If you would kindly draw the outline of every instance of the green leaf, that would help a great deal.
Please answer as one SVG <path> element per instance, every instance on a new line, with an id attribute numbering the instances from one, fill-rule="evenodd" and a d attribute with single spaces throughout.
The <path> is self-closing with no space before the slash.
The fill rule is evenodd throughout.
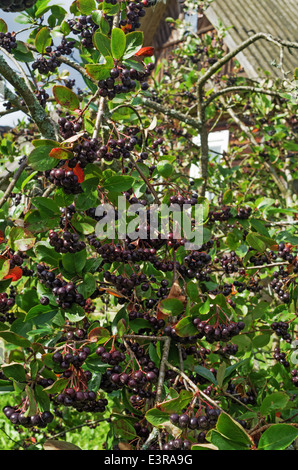
<path id="1" fill-rule="evenodd" d="M 62 392 L 67 385 L 69 381 L 69 379 L 65 378 L 58 378 L 53 384 L 48 387 L 43 389 L 43 391 L 49 394 L 54 394 Z"/>
<path id="2" fill-rule="evenodd" d="M 28 322 L 37 317 L 39 317 L 45 314 L 53 313 L 52 314 L 52 316 L 55 316 L 57 312 L 57 309 L 55 309 L 49 305 L 45 306 L 40 304 L 33 307 L 29 310 L 26 316 L 26 322 Z"/>
<path id="3" fill-rule="evenodd" d="M 111 51 L 111 39 L 107 36 L 101 32 L 97 30 L 93 36 L 93 43 L 97 50 L 101 53 L 103 57 L 107 57 L 111 56 L 112 52 Z"/>
<path id="4" fill-rule="evenodd" d="M 76 5 L 79 11 L 84 15 L 89 15 L 93 12 L 92 11 L 96 9 L 96 4 L 95 0 L 76 0 Z"/>
<path id="5" fill-rule="evenodd" d="M 44 54 L 47 46 L 51 46 L 52 42 L 51 31 L 47 27 L 43 27 L 36 35 L 34 44 L 37 50 L 40 54 Z"/>
<path id="6" fill-rule="evenodd" d="M 44 392 L 44 389 L 39 385 L 35 385 L 34 391 L 35 395 L 36 402 L 40 411 L 42 412 L 51 410 L 50 409 L 50 399 L 46 392 Z"/>
<path id="7" fill-rule="evenodd" d="M 111 334 L 106 328 L 102 327 L 94 327 L 88 334 L 88 340 L 92 342 L 96 342 L 99 344 L 107 342 L 111 336 Z"/>
<path id="8" fill-rule="evenodd" d="M 289 401 L 289 396 L 285 393 L 281 392 L 277 392 L 269 395 L 264 398 L 261 405 L 260 412 L 262 416 L 266 416 L 275 411 L 279 411 L 286 407 Z"/>
<path id="9" fill-rule="evenodd" d="M 82 307 L 75 303 L 73 303 L 71 307 L 66 311 L 65 316 L 70 322 L 77 322 L 82 320 L 85 316 L 86 315 L 84 310 Z"/>
<path id="10" fill-rule="evenodd" d="M 241 425 L 227 414 L 222 412 L 219 416 L 216 426 L 217 431 L 227 438 L 236 443 L 249 447 L 251 446 L 252 442 L 250 438 Z"/>
<path id="11" fill-rule="evenodd" d="M 69 160 L 73 158 L 74 156 L 72 152 L 63 148 L 57 147 L 58 148 L 53 148 L 50 152 L 49 156 L 52 158 L 60 160 Z"/>
<path id="12" fill-rule="evenodd" d="M 298 435 L 298 429 L 293 427 L 289 424 L 285 424 L 281 423 L 282 424 L 276 424 L 271 426 L 262 434 L 258 444 L 258 450 L 281 450 L 285 449 L 293 442 L 297 439 Z"/>
<path id="13" fill-rule="evenodd" d="M 172 299 L 168 299 L 162 300 L 159 304 L 159 309 L 165 314 L 169 314 L 173 316 L 179 315 L 180 314 L 184 311 L 184 307 L 183 302 L 177 299 L 173 298 Z"/>
<path id="14" fill-rule="evenodd" d="M 25 412 L 25 416 L 29 417 L 35 415 L 37 412 L 37 404 L 35 398 L 34 391 L 28 386 L 27 385 L 25 389 L 28 400 L 28 406 Z"/>
<path id="15" fill-rule="evenodd" d="M 209 432 L 207 436 L 209 441 L 210 439 L 213 446 L 214 445 L 219 450 L 248 450 L 248 447 L 245 445 L 231 440 L 224 436 L 214 429 Z"/>
<path id="16" fill-rule="evenodd" d="M 70 273 L 75 274 L 80 274 L 83 269 L 85 265 L 86 261 L 86 250 L 83 250 L 77 253 L 67 253 L 62 256 L 62 264 L 64 269 Z"/>
<path id="17" fill-rule="evenodd" d="M 8 29 L 6 22 L 1 18 L 0 19 L 0 31 L 1 33 L 5 33 L 9 30 Z"/>
<path id="18" fill-rule="evenodd" d="M 105 63 L 101 64 L 89 64 L 85 65 L 85 68 L 87 72 L 90 77 L 97 81 L 102 80 L 104 80 L 110 77 L 110 72 L 111 70 L 114 66 L 114 62 L 112 58 L 112 57 L 107 56 L 106 58 L 105 56 Z"/>
<path id="19" fill-rule="evenodd" d="M 34 61 L 34 56 L 32 52 L 33 51 L 30 51 L 25 43 L 21 41 L 17 41 L 17 48 L 12 50 L 12 53 L 17 61 L 25 62 L 30 62 Z"/>
<path id="20" fill-rule="evenodd" d="M 34 251 L 36 255 L 39 259 L 39 261 L 43 261 L 44 263 L 49 264 L 56 267 L 59 265 L 59 261 L 62 257 L 61 253 L 56 252 L 54 248 L 50 246 L 48 242 L 44 241 L 40 241 L 35 244 Z"/>
<path id="21" fill-rule="evenodd" d="M 217 385 L 217 381 L 213 373 L 208 369 L 204 367 L 199 365 L 195 365 L 194 367 L 194 371 L 215 385 Z"/>
<path id="22" fill-rule="evenodd" d="M 30 249 L 34 246 L 36 238 L 32 235 L 32 233 L 27 230 L 20 227 L 12 227 L 12 228 L 9 234 L 8 245 L 15 251 L 26 251 Z"/>
<path id="23" fill-rule="evenodd" d="M 135 181 L 133 177 L 124 175 L 125 176 L 113 176 L 107 179 L 103 185 L 102 184 L 102 189 L 105 189 L 109 191 L 114 192 L 120 193 L 124 191 L 126 191 L 132 187 L 134 181 Z"/>
<path id="24" fill-rule="evenodd" d="M 113 420 L 114 431 L 116 436 L 119 438 L 126 440 L 131 440 L 135 438 L 136 436 L 136 432 L 132 424 L 126 419 L 116 419 L 118 420 Z"/>
<path id="25" fill-rule="evenodd" d="M 53 88 L 53 94 L 56 100 L 61 106 L 73 111 L 79 109 L 80 107 L 80 102 L 78 96 L 71 90 L 68 87 L 60 85 L 55 85 Z"/>
<path id="26" fill-rule="evenodd" d="M 178 336 L 185 337 L 195 335 L 197 334 L 197 328 L 193 325 L 192 318 L 188 316 L 183 318 L 179 321 L 175 327 L 175 331 Z"/>
<path id="27" fill-rule="evenodd" d="M 178 413 L 182 412 L 183 409 L 187 407 L 193 397 L 193 392 L 188 391 L 186 390 L 182 390 L 179 395 L 179 396 L 171 400 L 167 400 L 166 402 L 160 403 L 160 409 L 165 412 L 170 413 L 174 413 L 172 412 Z"/>
<path id="28" fill-rule="evenodd" d="M 233 191 L 229 189 L 230 190 L 225 191 L 225 193 L 223 195 L 222 204 L 226 205 L 232 203 L 233 199 Z"/>
<path id="29" fill-rule="evenodd" d="M 205 443 L 207 444 L 194 444 L 191 448 L 191 450 L 219 450 L 218 447 L 217 447 L 212 444 Z"/>
<path id="30" fill-rule="evenodd" d="M 217 371 L 216 377 L 219 388 L 221 388 L 222 387 L 225 375 L 226 367 L 226 363 L 223 362 L 219 367 Z"/>
<path id="31" fill-rule="evenodd" d="M 56 202 L 49 198 L 41 197 L 35 197 L 31 199 L 33 205 L 35 205 L 37 209 L 46 211 L 47 212 L 51 212 L 55 214 L 60 214 L 60 210 L 58 204 L 57 206 Z"/>
<path id="32" fill-rule="evenodd" d="M 246 243 L 252 247 L 254 249 L 259 252 L 264 252 L 266 248 L 270 248 L 276 244 L 276 242 L 272 239 L 256 233 L 255 232 L 251 232 L 247 235 L 246 239 Z"/>
<path id="33" fill-rule="evenodd" d="M 10 261 L 8 259 L 0 258 L 0 280 L 2 280 L 8 273 L 10 269 Z"/>
<path id="34" fill-rule="evenodd" d="M 86 273 L 84 276 L 83 282 L 77 286 L 77 289 L 78 293 L 82 294 L 85 299 L 89 298 L 94 292 L 96 289 L 96 281 L 94 277 L 91 273 Z"/>
<path id="35" fill-rule="evenodd" d="M 156 408 L 153 408 L 148 411 L 147 412 L 145 416 L 147 421 L 153 425 L 155 427 L 159 427 L 159 428 L 163 427 L 164 423 L 168 421 L 169 421 L 169 413 L 164 412 Z"/>
<path id="36" fill-rule="evenodd" d="M 57 166 L 58 162 L 58 161 L 49 157 L 49 155 L 53 147 L 48 145 L 42 145 L 44 146 L 39 146 L 34 149 L 33 149 L 28 158 L 28 163 L 34 170 L 43 171 L 49 170 Z"/>
<path id="37" fill-rule="evenodd" d="M 10 379 L 16 380 L 18 382 L 26 382 L 26 373 L 24 368 L 22 364 L 16 363 L 11 363 L 7 365 L 5 364 L 4 363 L 1 367 L 5 376 Z"/>
<path id="38" fill-rule="evenodd" d="M 157 170 L 160 175 L 164 178 L 168 178 L 173 174 L 174 170 L 173 165 L 167 161 L 164 160 L 164 161 L 159 162 L 157 165 Z"/>
<path id="39" fill-rule="evenodd" d="M 9 343 L 14 345 L 24 347 L 22 348 L 27 348 L 31 346 L 31 344 L 29 340 L 11 331 L 0 331 L 0 337 L 2 338 Z"/>
<path id="40" fill-rule="evenodd" d="M 111 3 L 109 3 L 104 0 L 103 2 L 102 11 L 108 15 L 108 16 L 112 16 L 119 12 L 120 5 L 118 2 L 114 5 Z"/>
<path id="41" fill-rule="evenodd" d="M 112 32 L 111 41 L 111 49 L 113 58 L 119 60 L 121 59 L 125 51 L 126 47 L 126 36 L 122 29 L 118 28 L 113 28 Z"/>
<path id="42" fill-rule="evenodd" d="M 133 56 L 134 56 L 137 51 L 142 47 L 143 43 L 143 32 L 139 31 L 137 31 L 126 34 L 126 43 L 125 52 L 123 56 L 123 59 L 128 59 Z"/>

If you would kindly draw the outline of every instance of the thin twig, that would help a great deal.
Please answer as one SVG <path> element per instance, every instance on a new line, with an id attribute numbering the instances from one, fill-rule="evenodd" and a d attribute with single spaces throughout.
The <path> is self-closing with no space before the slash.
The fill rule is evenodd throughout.
<path id="1" fill-rule="evenodd" d="M 0 201 L 0 208 L 4 205 L 8 198 L 9 198 L 12 191 L 17 182 L 23 171 L 26 168 L 27 164 L 27 159 L 25 159 L 20 165 L 18 169 L 13 176 L 11 181 L 3 195 Z"/>

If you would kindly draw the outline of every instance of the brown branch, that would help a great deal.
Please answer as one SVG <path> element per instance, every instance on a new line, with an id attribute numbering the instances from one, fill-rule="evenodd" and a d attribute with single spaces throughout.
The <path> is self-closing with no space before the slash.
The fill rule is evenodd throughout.
<path id="1" fill-rule="evenodd" d="M 207 71 L 198 81 L 198 86 L 202 86 L 219 70 L 228 62 L 237 55 L 237 54 L 245 49 L 255 42 L 261 39 L 265 39 L 267 41 L 272 42 L 280 46 L 290 47 L 294 48 L 298 48 L 298 43 L 294 42 L 287 41 L 277 38 L 275 38 L 269 34 L 260 32 L 252 36 L 243 42 L 236 48 L 232 51 L 227 54 L 210 67 Z"/>
<path id="2" fill-rule="evenodd" d="M 188 117 L 182 113 L 179 112 L 179 111 L 168 108 L 158 103 L 153 101 L 146 98 L 142 98 L 142 104 L 148 108 L 152 109 L 165 115 L 166 115 L 183 122 L 193 128 L 199 130 L 201 130 L 201 124 L 198 120 Z"/>
<path id="3" fill-rule="evenodd" d="M 233 86 L 224 88 L 215 92 L 211 95 L 209 97 L 203 104 L 204 109 L 205 108 L 213 101 L 218 97 L 228 93 L 236 92 L 244 92 L 259 93 L 277 97 L 281 97 L 281 93 L 271 90 L 267 90 L 263 88 L 261 88 L 250 86 L 242 85 L 244 86 Z"/>
<path id="4" fill-rule="evenodd" d="M 46 138 L 56 140 L 56 130 L 54 124 L 47 114 L 44 109 L 40 104 L 33 91 L 29 89 L 23 78 L 19 77 L 17 73 L 10 67 L 2 56 L 0 56 L 0 74 L 13 86 L 16 91 L 23 99 L 30 112 L 32 119 L 33 119 L 42 135 Z"/>

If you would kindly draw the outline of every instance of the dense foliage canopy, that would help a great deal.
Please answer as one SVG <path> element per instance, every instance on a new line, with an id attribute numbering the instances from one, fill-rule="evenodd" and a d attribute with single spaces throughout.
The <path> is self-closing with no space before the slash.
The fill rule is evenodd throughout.
<path id="1" fill-rule="evenodd" d="M 26 117 L 14 128 L 3 134 L 0 147 L 2 177 L 0 181 L 0 337 L 3 345 L 0 378 L 2 448 L 46 448 L 66 440 L 83 449 L 179 450 L 280 450 L 294 448 L 298 436 L 297 389 L 298 236 L 297 231 L 297 134 L 296 77 L 283 69 L 282 57 L 272 57 L 282 78 L 276 80 L 268 74 L 258 80 L 247 79 L 237 60 L 237 54 L 254 42 L 273 42 L 283 49 L 297 50 L 297 44 L 259 32 L 233 51 L 225 52 L 223 28 L 200 37 L 184 21 L 169 19 L 170 25 L 181 32 L 181 40 L 165 60 L 155 61 L 153 48 L 144 46 L 140 25 L 152 11 L 151 1 L 76 0 L 68 11 L 45 0 L 30 3 L 1 0 L 0 5 L 6 12 L 19 11 L 16 22 L 23 25 L 19 32 L 9 31 L 6 22 L 0 18 L 0 75 L 5 108 L 1 117 L 21 110 Z M 210 152 L 207 137 L 222 121 L 230 131 L 230 147 L 222 153 Z M 152 220 L 162 205 L 174 209 L 166 231 L 162 217 Z M 190 247 L 186 221 L 200 237 L 200 245 Z M 204 11 L 203 1 L 185 7 Z M 225 65 L 233 60 L 233 72 L 225 74 Z M 19 40 L 19 33 L 27 34 L 26 42 Z M 176 237 L 176 228 L 185 229 Z"/>

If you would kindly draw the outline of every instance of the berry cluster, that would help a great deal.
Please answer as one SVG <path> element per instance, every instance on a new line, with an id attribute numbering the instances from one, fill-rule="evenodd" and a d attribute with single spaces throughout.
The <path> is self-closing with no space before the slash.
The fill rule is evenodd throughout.
<path id="1" fill-rule="evenodd" d="M 61 214 L 60 221 L 60 227 L 63 229 L 65 229 L 72 218 L 76 211 L 76 209 L 74 205 L 72 204 L 65 208 L 61 208 L 60 210 Z"/>
<path id="2" fill-rule="evenodd" d="M 49 58 L 47 58 L 43 56 L 38 57 L 32 64 L 32 69 L 34 70 L 38 70 L 39 74 L 43 75 L 47 75 L 49 73 L 54 73 L 61 63 L 59 61 L 54 55 Z"/>
<path id="3" fill-rule="evenodd" d="M 209 222 L 222 221 L 226 221 L 232 218 L 243 219 L 241 220 L 247 219 L 250 217 L 252 210 L 250 207 L 244 208 L 239 208 L 238 213 L 234 215 L 231 207 L 224 207 L 222 208 L 217 210 L 213 210 L 209 211 Z"/>
<path id="4" fill-rule="evenodd" d="M 239 267 L 241 262 L 239 258 L 233 250 L 230 254 L 224 254 L 221 259 L 220 262 L 221 265 L 226 274 L 230 274 L 235 273 L 239 271 Z"/>
<path id="5" fill-rule="evenodd" d="M 284 260 L 287 261 L 289 261 L 289 263 L 292 263 L 295 257 L 296 256 L 292 253 L 291 252 L 292 248 L 290 244 L 286 244 L 282 242 L 281 241 L 278 245 L 278 256 Z"/>
<path id="6" fill-rule="evenodd" d="M 219 414 L 218 410 L 206 408 L 206 414 L 196 417 L 197 416 L 190 417 L 188 414 L 184 413 L 180 415 L 177 413 L 172 413 L 169 418 L 172 424 L 176 425 L 178 427 L 183 429 L 188 428 L 192 430 L 200 429 L 201 430 L 206 430 L 211 428 L 215 426 L 218 418 Z"/>
<path id="7" fill-rule="evenodd" d="M 116 365 L 117 365 L 125 360 L 125 356 L 123 352 L 116 350 L 109 352 L 106 350 L 104 346 L 99 346 L 96 350 L 96 354 L 100 357 L 103 363 L 115 366 Z"/>
<path id="8" fill-rule="evenodd" d="M 212 343 L 216 341 L 223 341 L 225 342 L 230 340 L 234 336 L 239 335 L 240 331 L 244 329 L 245 325 L 242 321 L 236 322 L 232 322 L 227 325 L 225 324 L 212 325 L 207 323 L 203 321 L 199 318 L 195 318 L 193 321 L 194 326 L 197 328 L 200 339 L 202 339 L 205 335 L 205 338 L 208 343 Z"/>
<path id="9" fill-rule="evenodd" d="M 282 353 L 278 347 L 277 346 L 274 350 L 273 358 L 285 367 L 288 368 L 290 364 L 289 363 L 286 359 L 286 355 L 283 351 Z"/>
<path id="10" fill-rule="evenodd" d="M 117 94 L 123 93 L 127 93 L 136 89 L 137 81 L 141 82 L 141 89 L 145 91 L 149 88 L 146 80 L 150 75 L 155 66 L 153 62 L 146 64 L 144 72 L 139 72 L 133 68 L 129 69 L 124 66 L 119 64 L 116 68 L 111 69 L 110 73 L 110 77 L 104 80 L 100 80 L 98 83 L 99 91 L 99 96 L 106 97 L 110 100 L 114 99 Z"/>
<path id="11" fill-rule="evenodd" d="M 49 181 L 50 183 L 54 184 L 58 187 L 62 188 L 66 194 L 77 194 L 83 192 L 77 175 L 70 169 L 56 168 L 57 169 L 49 170 L 45 171 L 45 176 Z"/>
<path id="12" fill-rule="evenodd" d="M 60 236 L 60 233 L 53 230 L 50 230 L 49 234 L 50 244 L 54 248 L 56 252 L 65 253 L 69 252 L 70 253 L 75 253 L 81 251 L 87 247 L 84 241 L 81 241 L 79 235 L 76 233 L 72 233 L 66 230 L 62 232 L 62 236 Z"/>
<path id="13" fill-rule="evenodd" d="M 229 343 L 223 347 L 220 347 L 217 351 L 217 353 L 227 358 L 230 356 L 234 356 L 238 351 L 238 345 L 230 343 Z"/>
<path id="14" fill-rule="evenodd" d="M 80 119 L 76 120 L 75 119 L 75 118 L 68 113 L 64 117 L 60 117 L 58 120 L 59 128 L 59 132 L 62 137 L 62 138 L 66 140 L 75 135 L 76 135 L 76 133 L 81 131 L 82 127 L 82 123 Z"/>
<path id="15" fill-rule="evenodd" d="M 119 25 L 120 27 L 127 28 L 130 32 L 135 30 L 139 28 L 141 24 L 139 19 L 143 17 L 147 14 L 144 8 L 145 7 L 149 6 L 147 1 L 146 0 L 142 2 L 136 1 L 137 2 L 132 1 L 127 5 L 126 12 L 126 18 L 120 20 Z"/>
<path id="16" fill-rule="evenodd" d="M 16 12 L 23 11 L 27 9 L 32 7 L 36 2 L 38 0 L 1 0 L 0 4 L 0 8 L 4 11 L 9 12 Z"/>
<path id="17" fill-rule="evenodd" d="M 45 428 L 48 424 L 52 422 L 55 416 L 50 412 L 46 411 L 28 417 L 26 412 L 16 406 L 12 407 L 7 405 L 3 410 L 4 415 L 9 419 L 12 424 L 17 425 L 21 425 L 27 428 L 37 427 L 38 428 Z"/>
<path id="18" fill-rule="evenodd" d="M 184 264 L 179 266 L 179 270 L 180 274 L 184 277 L 185 276 L 191 279 L 195 278 L 202 281 L 209 281 L 210 279 L 208 274 L 209 270 L 205 268 L 211 263 L 211 256 L 206 252 L 211 248 L 213 244 L 213 240 L 211 240 L 203 245 L 200 250 L 196 250 L 192 252 L 184 258 Z"/>
<path id="19" fill-rule="evenodd" d="M 75 42 L 74 40 L 68 41 L 67 39 L 63 38 L 61 41 L 60 46 L 59 44 L 53 52 L 53 46 L 48 46 L 45 48 L 45 52 L 49 54 L 56 56 L 54 57 L 59 57 L 62 55 L 70 55 L 73 51 L 74 45 L 75 47 Z"/>
<path id="20" fill-rule="evenodd" d="M 87 136 L 83 136 L 83 142 L 78 144 L 73 147 L 72 151 L 74 155 L 74 158 L 70 159 L 68 163 L 69 168 L 74 168 L 78 163 L 82 169 L 89 163 L 93 163 L 98 157 L 97 154 L 98 146 L 99 148 L 99 143 L 97 139 L 90 139 L 89 140 Z"/>
<path id="21" fill-rule="evenodd" d="M 279 321 L 277 322 L 273 322 L 271 325 L 272 330 L 280 337 L 288 343 L 292 342 L 291 341 L 291 336 L 288 330 L 289 328 L 289 324 L 286 322 Z"/>
<path id="22" fill-rule="evenodd" d="M 251 404 L 251 405 L 255 404 L 256 400 L 254 393 L 250 390 L 247 390 L 245 393 L 242 388 L 242 387 L 232 383 L 233 382 L 229 382 L 226 391 L 228 393 L 231 395 L 235 396 L 235 398 L 242 403 L 246 405 Z"/>
<path id="23" fill-rule="evenodd" d="M 97 152 L 97 156 L 98 160 L 103 159 L 107 162 L 110 162 L 114 160 L 118 160 L 123 157 L 124 158 L 130 158 L 131 152 L 137 144 L 140 144 L 140 140 L 137 137 L 133 136 L 127 139 L 121 138 L 116 141 L 115 139 L 110 139 L 107 145 L 101 145 Z"/>
<path id="24" fill-rule="evenodd" d="M 84 308 L 86 302 L 83 296 L 77 292 L 74 284 L 70 282 L 69 283 L 55 276 L 54 272 L 49 270 L 49 267 L 42 264 L 37 264 L 37 273 L 40 283 L 44 284 L 46 288 L 52 289 L 52 293 L 56 296 L 56 301 L 58 305 L 65 309 L 71 308 L 72 304 L 76 303 Z"/>
<path id="25" fill-rule="evenodd" d="M 270 283 L 270 285 L 273 289 L 273 290 L 278 296 L 280 300 L 284 303 L 289 303 L 290 301 L 290 297 L 289 292 L 283 289 L 285 285 L 287 286 L 288 284 L 289 274 L 286 270 L 285 271 L 283 266 L 280 266 L 278 271 L 273 272 L 273 279 Z"/>
<path id="26" fill-rule="evenodd" d="M 130 297 L 135 287 L 140 285 L 143 292 L 147 291 L 150 287 L 147 277 L 143 272 L 139 275 L 133 272 L 129 277 L 125 277 L 121 275 L 116 276 L 108 271 L 104 271 L 104 279 L 116 287 L 117 291 L 125 297 Z"/>
<path id="27" fill-rule="evenodd" d="M 82 390 L 77 390 L 73 388 L 66 388 L 64 392 L 57 395 L 55 399 L 56 403 L 68 407 L 72 407 L 80 412 L 103 413 L 105 412 L 108 401 L 105 399 L 97 399 L 97 395 L 94 391 Z"/>
<path id="28" fill-rule="evenodd" d="M 43 108 L 45 108 L 47 100 L 49 99 L 49 94 L 43 89 L 39 89 L 39 90 L 35 92 L 35 94 L 39 102 Z"/>
<path id="29" fill-rule="evenodd" d="M 11 324 L 15 319 L 15 315 L 9 311 L 15 304 L 15 293 L 13 292 L 12 291 L 9 297 L 8 294 L 4 292 L 5 293 L 0 293 L 0 322 L 4 323 L 7 322 Z"/>
<path id="30" fill-rule="evenodd" d="M 130 244 L 127 245 L 127 250 L 120 245 L 106 244 L 101 245 L 100 241 L 96 239 L 95 235 L 91 235 L 87 238 L 90 245 L 96 248 L 97 253 L 101 255 L 103 260 L 105 263 L 122 262 L 126 262 L 130 261 L 134 262 L 141 261 L 147 261 L 154 262 L 156 259 L 155 255 L 156 251 L 154 248 L 139 248 L 134 245 Z"/>
<path id="31" fill-rule="evenodd" d="M 15 33 L 5 32 L 7 33 L 1 32 L 0 33 L 0 46 L 8 52 L 11 53 L 12 50 L 17 48 L 17 45 Z"/>
<path id="32" fill-rule="evenodd" d="M 93 35 L 98 28 L 98 26 L 94 22 L 91 15 L 86 16 L 82 15 L 75 19 L 70 19 L 67 21 L 69 28 L 70 26 L 71 32 L 75 35 L 80 35 L 81 39 L 81 44 L 84 48 L 88 49 L 93 48 Z"/>

